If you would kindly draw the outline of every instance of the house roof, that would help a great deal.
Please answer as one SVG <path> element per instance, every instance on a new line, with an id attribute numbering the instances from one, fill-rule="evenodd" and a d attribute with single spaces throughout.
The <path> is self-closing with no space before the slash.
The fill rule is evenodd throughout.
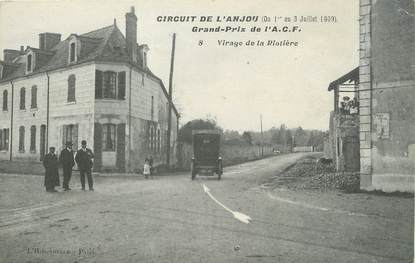
<path id="1" fill-rule="evenodd" d="M 356 68 L 349 72 L 337 79 L 333 81 L 329 84 L 328 91 L 330 91 L 337 88 L 338 85 L 347 82 L 351 82 L 353 81 L 357 83 L 359 82 L 359 67 L 356 67 Z"/>
<path id="2" fill-rule="evenodd" d="M 92 61 L 103 62 L 120 62 L 127 63 L 140 70 L 147 73 L 158 81 L 161 86 L 164 93 L 168 99 L 168 93 L 161 80 L 156 76 L 147 68 L 143 68 L 139 57 L 137 62 L 133 62 L 128 55 L 126 48 L 126 40 L 124 36 L 116 25 L 112 25 L 105 27 L 80 35 L 72 34 L 67 38 L 57 44 L 49 50 L 42 50 L 37 48 L 29 47 L 14 60 L 13 67 L 10 66 L 8 73 L 0 82 L 10 81 L 17 78 L 49 71 L 62 68 L 68 67 L 69 45 L 70 40 L 74 35 L 80 42 L 81 50 L 76 62 L 69 65 L 74 65 Z M 23 59 L 28 49 L 39 55 L 39 64 L 36 65 L 32 73 L 26 75 L 26 60 Z M 178 117 L 179 115 L 177 110 L 173 104 L 173 109 Z M 8 66 L 4 62 L 3 66 Z"/>

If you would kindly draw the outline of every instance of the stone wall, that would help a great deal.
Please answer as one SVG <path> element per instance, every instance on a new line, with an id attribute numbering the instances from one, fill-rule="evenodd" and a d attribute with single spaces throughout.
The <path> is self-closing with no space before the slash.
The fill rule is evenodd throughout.
<path id="1" fill-rule="evenodd" d="M 384 0 L 371 1 L 367 0 L 360 0 L 360 49 L 360 85 L 359 89 L 360 103 L 360 120 L 361 188 L 366 189 L 377 189 L 391 191 L 409 191 L 404 182 L 412 182 L 412 191 L 415 172 L 415 163 L 411 151 L 415 142 L 415 43 L 414 0 L 398 0 L 394 1 Z"/>

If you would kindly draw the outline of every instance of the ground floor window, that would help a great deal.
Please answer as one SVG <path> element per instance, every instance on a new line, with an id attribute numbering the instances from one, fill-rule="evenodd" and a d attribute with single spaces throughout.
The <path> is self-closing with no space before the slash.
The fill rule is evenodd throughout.
<path id="1" fill-rule="evenodd" d="M 78 124 L 70 124 L 68 125 L 63 125 L 63 126 L 62 147 L 66 147 L 66 143 L 68 142 L 72 142 L 73 144 L 73 149 L 76 150 L 78 149 Z"/>
<path id="2" fill-rule="evenodd" d="M 115 151 L 116 147 L 116 125 L 114 124 L 103 124 L 102 135 L 102 141 L 103 151 Z"/>
<path id="3" fill-rule="evenodd" d="M 24 152 L 25 150 L 24 139 L 25 141 L 25 128 L 24 126 L 20 126 L 19 129 L 19 152 Z"/>
<path id="4" fill-rule="evenodd" d="M 9 147 L 9 129 L 0 129 L 0 150 L 7 151 L 8 151 Z"/>
<path id="5" fill-rule="evenodd" d="M 34 124 L 32 127 L 31 125 L 30 132 L 30 152 L 35 152 L 36 150 L 36 127 Z"/>

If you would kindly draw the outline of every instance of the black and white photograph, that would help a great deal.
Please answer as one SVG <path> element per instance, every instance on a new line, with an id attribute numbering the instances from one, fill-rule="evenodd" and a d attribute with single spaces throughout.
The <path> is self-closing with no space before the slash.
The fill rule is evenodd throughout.
<path id="1" fill-rule="evenodd" d="M 414 263 L 415 114 L 415 0 L 156 0 L 105 0 L 0 0 L 0 263 L 166 262 L 173 263 L 269 262 Z"/>

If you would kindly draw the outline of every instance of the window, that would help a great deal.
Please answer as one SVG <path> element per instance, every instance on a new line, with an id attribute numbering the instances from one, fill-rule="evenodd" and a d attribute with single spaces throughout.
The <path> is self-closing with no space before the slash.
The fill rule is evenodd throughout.
<path id="1" fill-rule="evenodd" d="M 103 72 L 99 70 L 96 70 L 95 79 L 95 99 L 118 99 L 122 100 L 125 99 L 126 75 L 125 71 L 119 72 L 118 73 L 111 71 L 107 71 Z"/>
<path id="2" fill-rule="evenodd" d="M 161 140 L 160 129 L 158 129 L 157 132 L 157 151 L 160 152 L 161 150 Z"/>
<path id="3" fill-rule="evenodd" d="M 9 91 L 5 90 L 3 92 L 3 111 L 7 111 L 8 109 L 8 92 Z"/>
<path id="4" fill-rule="evenodd" d="M 32 127 L 31 125 L 30 132 L 30 152 L 35 152 L 36 150 L 36 127 L 34 124 Z"/>
<path id="5" fill-rule="evenodd" d="M 1 130 L 0 131 L 0 150 L 7 151 L 8 151 L 9 145 L 8 147 L 9 141 L 9 129 L 3 129 Z"/>
<path id="6" fill-rule="evenodd" d="M 118 94 L 118 99 L 122 100 L 125 99 L 125 95 L 126 77 L 126 73 L 124 72 L 119 72 L 118 75 Z"/>
<path id="7" fill-rule="evenodd" d="M 33 108 L 37 108 L 37 88 L 36 86 L 32 86 L 31 91 L 31 106 L 32 110 Z"/>
<path id="8" fill-rule="evenodd" d="M 73 144 L 73 149 L 78 149 L 78 125 L 76 124 L 71 124 L 69 125 L 63 125 L 63 127 L 62 132 L 63 130 L 62 139 L 62 146 L 65 147 L 67 142 L 72 142 Z"/>
<path id="9" fill-rule="evenodd" d="M 27 72 L 31 72 L 32 70 L 32 54 L 28 54 L 30 55 L 27 55 Z"/>
<path id="10" fill-rule="evenodd" d="M 76 43 L 71 43 L 70 46 L 70 62 L 75 62 L 76 56 Z"/>
<path id="11" fill-rule="evenodd" d="M 108 71 L 104 73 L 104 93 L 103 91 L 104 98 L 110 98 L 115 99 L 116 97 L 116 73 L 114 72 Z"/>
<path id="12" fill-rule="evenodd" d="M 76 78 L 73 74 L 68 77 L 68 88 L 67 101 L 70 102 L 75 102 L 75 94 Z"/>
<path id="13" fill-rule="evenodd" d="M 20 110 L 25 110 L 25 103 L 26 91 L 24 87 L 23 86 L 20 90 Z"/>
<path id="14" fill-rule="evenodd" d="M 20 126 L 19 129 L 19 152 L 24 152 L 25 150 L 24 140 L 25 138 L 25 128 L 24 126 Z"/>
<path id="15" fill-rule="evenodd" d="M 153 147 L 153 143 L 154 139 L 153 141 L 154 137 L 153 138 L 154 134 L 154 130 L 152 125 L 150 128 L 150 145 L 149 147 L 152 151 Z"/>
<path id="16" fill-rule="evenodd" d="M 102 139 L 103 151 L 115 151 L 116 145 L 116 125 L 114 124 L 103 124 L 103 132 Z"/>
<path id="17" fill-rule="evenodd" d="M 147 66 L 147 52 L 143 52 L 143 67 L 146 68 Z"/>
<path id="18" fill-rule="evenodd" d="M 102 93 L 103 81 L 103 72 L 98 70 L 96 70 L 95 77 L 95 98 L 98 99 L 102 99 L 103 95 Z"/>
<path id="19" fill-rule="evenodd" d="M 153 120 L 154 116 L 154 98 L 155 97 L 151 96 L 151 120 Z"/>

